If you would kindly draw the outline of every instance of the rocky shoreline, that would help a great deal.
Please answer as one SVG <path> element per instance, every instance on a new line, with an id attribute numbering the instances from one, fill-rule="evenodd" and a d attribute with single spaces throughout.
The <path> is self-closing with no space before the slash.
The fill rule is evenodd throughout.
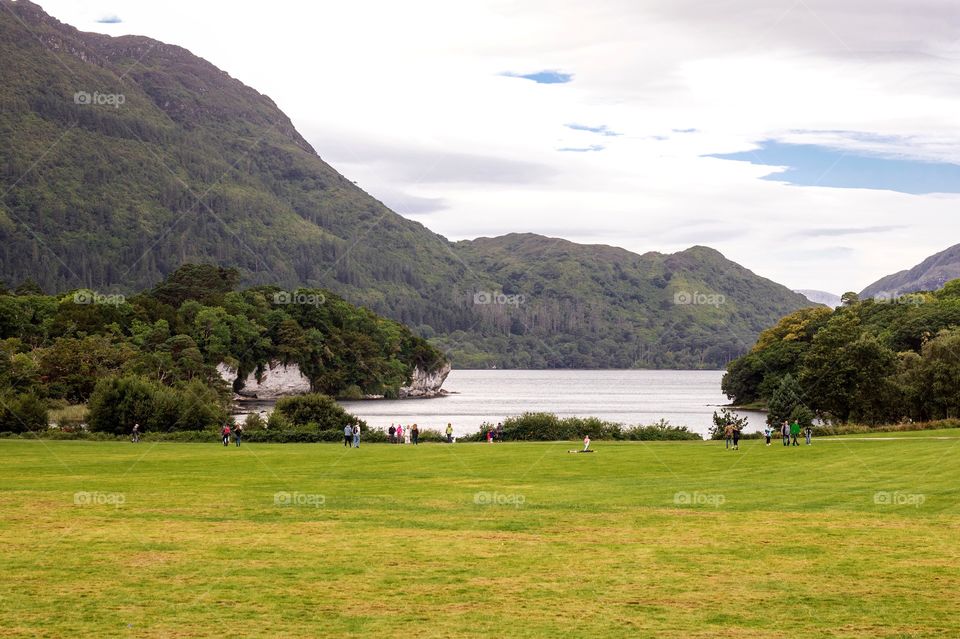
<path id="1" fill-rule="evenodd" d="M 309 393 L 312 389 L 309 379 L 304 375 L 297 364 L 286 364 L 275 361 L 269 363 L 259 380 L 253 372 L 244 381 L 243 389 L 234 395 L 234 402 L 248 402 L 271 401 L 285 397 Z M 414 369 L 410 384 L 399 389 L 398 399 L 421 399 L 441 397 L 449 393 L 441 388 L 452 368 L 448 363 L 434 371 L 424 371 L 418 367 Z M 236 370 L 222 363 L 217 368 L 223 380 L 232 385 L 238 378 Z M 383 399 L 384 395 L 365 395 L 363 399 Z"/>

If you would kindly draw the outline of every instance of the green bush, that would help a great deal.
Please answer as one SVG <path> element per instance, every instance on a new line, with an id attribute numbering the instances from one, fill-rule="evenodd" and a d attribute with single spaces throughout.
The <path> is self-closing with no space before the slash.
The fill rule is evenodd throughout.
<path id="1" fill-rule="evenodd" d="M 47 407 L 43 401 L 31 393 L 17 395 L 10 393 L 0 396 L 0 431 L 5 431 L 15 433 L 38 431 L 46 430 L 48 425 Z"/>
<path id="2" fill-rule="evenodd" d="M 118 434 L 128 434 L 135 423 L 139 423 L 143 432 L 201 431 L 219 426 L 227 421 L 227 414 L 221 398 L 217 391 L 198 380 L 191 381 L 182 389 L 173 388 L 135 376 L 105 378 L 98 382 L 90 399 L 87 423 L 91 431 Z"/>
<path id="3" fill-rule="evenodd" d="M 595 417 L 575 417 L 561 418 L 554 414 L 546 413 L 526 413 L 519 416 L 507 418 L 503 423 L 503 440 L 508 441 L 540 441 L 579 440 L 588 435 L 595 440 L 700 440 L 701 436 L 682 426 L 673 426 L 664 420 L 656 424 L 626 428 L 618 423 L 608 422 Z M 492 429 L 492 424 L 483 424 L 479 433 L 459 438 L 460 441 L 483 441 L 487 430 Z M 438 440 L 445 440 L 442 434 L 436 433 Z"/>
<path id="4" fill-rule="evenodd" d="M 339 430 L 342 436 L 343 430 L 346 425 L 359 425 L 362 432 L 367 430 L 367 423 L 348 413 L 334 400 L 328 396 L 316 393 L 282 398 L 277 401 L 273 415 L 278 414 L 286 419 L 294 426 L 305 426 L 309 424 L 315 424 L 318 430 Z"/>

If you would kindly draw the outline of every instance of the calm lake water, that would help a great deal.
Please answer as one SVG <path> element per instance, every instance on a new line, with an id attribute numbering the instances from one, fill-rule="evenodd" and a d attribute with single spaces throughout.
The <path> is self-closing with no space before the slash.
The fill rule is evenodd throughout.
<path id="1" fill-rule="evenodd" d="M 458 435 L 476 432 L 483 422 L 495 423 L 508 417 L 530 411 L 554 413 L 561 416 L 597 417 L 630 425 L 655 423 L 662 418 L 675 425 L 684 425 L 694 432 L 705 434 L 711 425 L 712 412 L 729 401 L 719 388 L 723 371 L 613 370 L 453 370 L 442 388 L 452 393 L 444 397 L 424 399 L 348 401 L 340 402 L 348 411 L 364 419 L 372 427 L 387 428 L 392 423 L 417 424 L 422 428 L 443 429 L 449 421 Z M 749 432 L 763 427 L 763 414 L 743 412 L 750 420 Z"/>

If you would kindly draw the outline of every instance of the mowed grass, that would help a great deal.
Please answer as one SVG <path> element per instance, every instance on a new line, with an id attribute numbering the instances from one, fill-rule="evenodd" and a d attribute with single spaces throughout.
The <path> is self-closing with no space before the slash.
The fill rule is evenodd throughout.
<path id="1" fill-rule="evenodd" d="M 261 445 L 149 444 L 0 440 L 0 636 L 9 637 L 948 637 L 960 636 L 960 580 L 959 441 L 918 439 L 884 441 L 822 440 L 796 449 L 747 440 L 739 451 L 724 451 L 722 443 L 596 443 L 594 455 L 568 454 L 574 443 L 473 444 L 405 446 Z"/>

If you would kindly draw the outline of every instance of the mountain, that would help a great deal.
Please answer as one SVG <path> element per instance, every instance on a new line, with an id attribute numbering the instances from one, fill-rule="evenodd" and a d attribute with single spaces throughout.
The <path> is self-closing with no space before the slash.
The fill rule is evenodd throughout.
<path id="1" fill-rule="evenodd" d="M 402 322 L 452 353 L 457 366 L 720 367 L 755 341 L 758 332 L 808 301 L 700 246 L 674 255 L 636 254 L 609 247 L 585 246 L 529 235 L 454 243 L 389 210 L 323 161 L 273 101 L 184 49 L 139 36 L 114 37 L 81 32 L 50 17 L 29 1 L 0 0 L 0 271 L 0 279 L 14 285 L 30 278 L 48 292 L 90 287 L 104 294 L 148 289 L 184 263 L 211 263 L 240 270 L 243 285 L 303 286 L 328 289 L 379 314 Z"/>
<path id="2" fill-rule="evenodd" d="M 812 302 L 835 308 L 841 306 L 841 297 L 833 293 L 823 291 L 807 289 L 801 289 L 799 290 L 794 290 L 794 292 L 802 295 Z"/>
<path id="3" fill-rule="evenodd" d="M 669 256 L 653 252 L 640 255 L 609 246 L 576 244 L 568 241 L 531 234 L 512 234 L 507 236 L 458 242 L 455 248 L 468 264 L 502 282 L 502 296 L 495 300 L 489 293 L 473 305 L 495 330 L 484 330 L 479 337 L 454 333 L 436 342 L 448 349 L 459 364 L 522 367 L 556 366 L 559 361 L 570 367 L 720 367 L 749 348 L 755 335 L 777 321 L 784 310 L 812 306 L 808 300 L 778 284 L 758 276 L 710 248 L 698 246 Z"/>
<path id="4" fill-rule="evenodd" d="M 920 291 L 934 291 L 939 289 L 947 282 L 960 277 L 960 243 L 932 256 L 910 269 L 901 271 L 880 279 L 863 290 L 860 294 L 862 298 L 883 296 L 894 297 L 902 294 Z"/>

